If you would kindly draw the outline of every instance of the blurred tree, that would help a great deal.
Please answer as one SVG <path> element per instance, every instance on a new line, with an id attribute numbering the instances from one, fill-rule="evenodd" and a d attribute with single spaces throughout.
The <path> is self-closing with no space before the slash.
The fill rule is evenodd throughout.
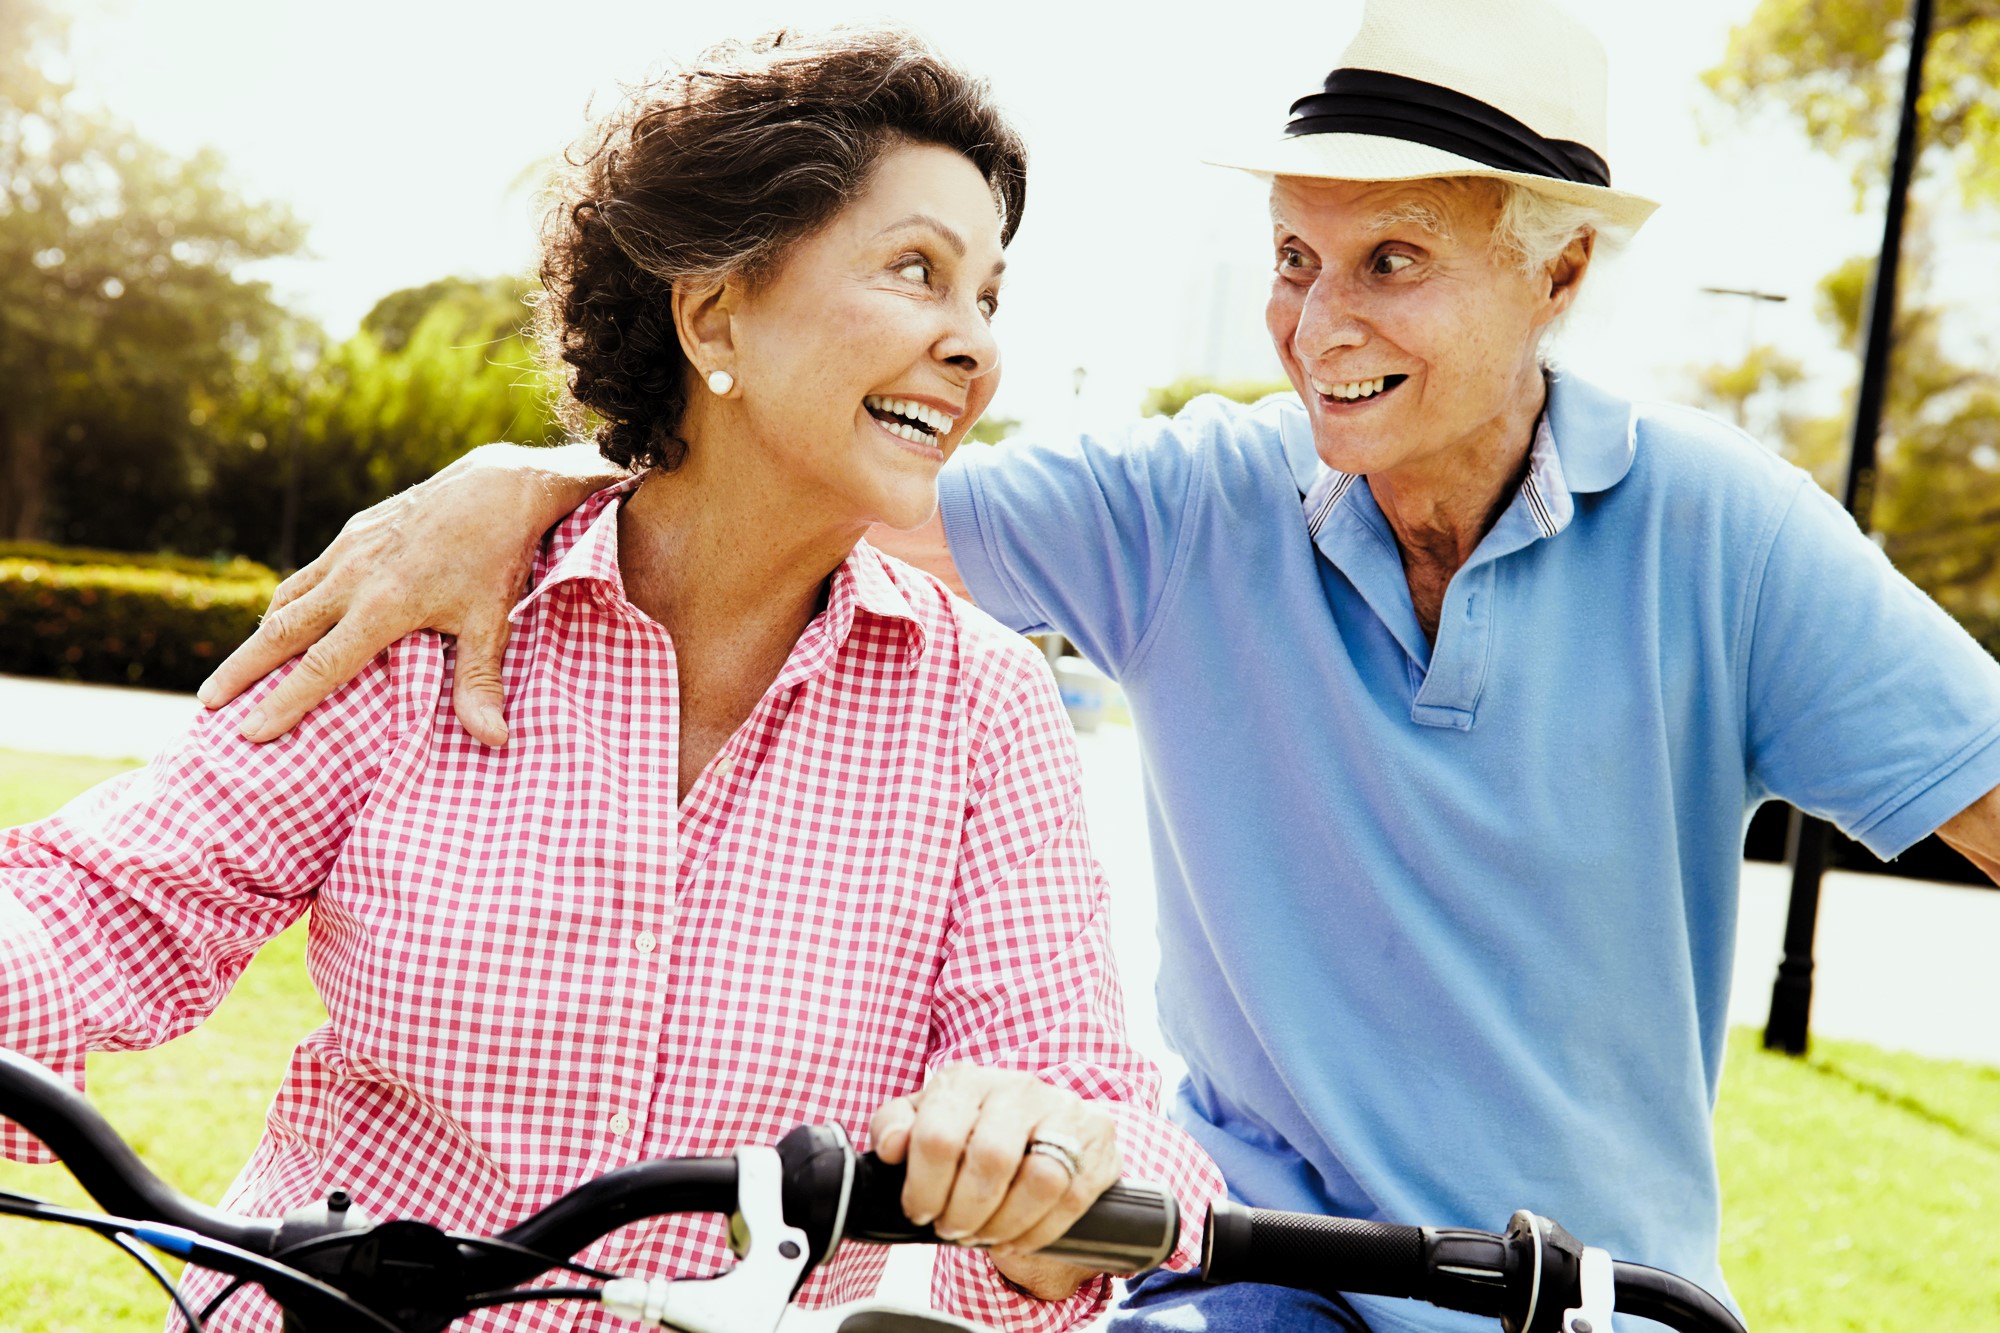
<path id="1" fill-rule="evenodd" d="M 1995 361 L 1962 330 L 1949 334 L 1935 249 L 1925 223 L 1945 207 L 1985 211 L 2000 202 L 2000 0 L 1940 0 L 1919 113 L 1927 163 L 1954 171 L 1957 195 L 1912 211 L 1906 222 L 1903 284 L 1880 448 L 1882 465 L 1873 523 L 1892 560 L 2000 653 L 2000 379 L 1989 368 Z M 1748 115 L 1773 110 L 1795 118 L 1814 145 L 1851 163 L 1859 202 L 1885 179 L 1907 51 L 1906 0 L 1764 0 L 1746 23 L 1734 30 L 1724 61 L 1704 77 L 1725 103 Z M 1836 492 L 1844 474 L 1851 414 L 1817 418 L 1789 409 L 1799 378 L 1796 366 L 1760 347 L 1742 365 L 1698 371 L 1710 403 L 1743 419 L 1753 401 L 1767 403 L 1767 428 L 1788 455 Z M 1873 254 L 1849 260 L 1821 281 L 1821 312 L 1844 346 L 1857 348 L 1875 261 Z"/>
<path id="2" fill-rule="evenodd" d="M 422 479 L 476 445 L 499 438 L 540 445 L 560 438 L 553 410 L 555 381 L 540 365 L 531 328 L 534 285 L 529 279 L 450 279 L 385 295 L 368 314 L 353 337 L 326 348 L 313 341 L 317 331 L 295 330 L 290 340 L 267 341 L 263 357 L 241 365 L 230 395 L 216 404 L 226 442 L 214 458 L 211 508 L 230 548 L 283 565 L 330 542 L 349 514 Z M 286 513 L 293 517 L 287 544 Z"/>
<path id="3" fill-rule="evenodd" d="M 197 524 L 193 505 L 202 485 L 203 392 L 220 389 L 284 317 L 262 283 L 240 280 L 235 271 L 246 261 L 292 252 L 303 238 L 299 226 L 281 209 L 245 204 L 226 185 L 220 158 L 207 151 L 182 160 L 157 149 L 105 114 L 80 103 L 64 72 L 66 24 L 39 0 L 0 0 L 0 384 L 0 537 L 96 540 L 108 526 L 123 548 L 175 541 Z M 123 479 L 122 493 L 148 495 L 145 518 L 101 512 Z"/>
<path id="4" fill-rule="evenodd" d="M 1215 394 L 1241 402 L 1254 402 L 1272 394 L 1292 392 L 1292 385 L 1286 380 L 1222 380 L 1198 376 L 1185 376 L 1167 385 L 1148 390 L 1141 402 L 1141 414 L 1146 416 L 1161 415 L 1174 416 L 1195 398 L 1204 394 Z"/>
<path id="5" fill-rule="evenodd" d="M 1019 419 L 988 414 L 980 418 L 966 434 L 965 439 L 976 443 L 994 444 L 1012 436 L 1020 429 Z"/>
<path id="6" fill-rule="evenodd" d="M 1807 378 L 1803 364 L 1770 344 L 1761 344 L 1751 347 L 1741 363 L 1708 365 L 1697 370 L 1697 391 L 1705 399 L 1727 413 L 1739 428 L 1767 437 L 1780 438 L 1788 433 L 1785 427 L 1791 392 Z"/>
<path id="7" fill-rule="evenodd" d="M 1762 0 L 1748 21 L 1733 29 L 1724 61 L 1703 76 L 1724 102 L 1741 110 L 1776 109 L 1795 118 L 1815 146 L 1851 164 L 1858 191 L 1877 185 L 1886 177 L 1888 146 L 1893 144 L 1907 54 L 1910 6 L 1907 0 Z M 2000 0 L 1938 0 L 1920 113 L 1920 143 L 1953 162 L 1965 203 L 2000 203 L 2000 105 L 1993 93 L 2000 84 Z"/>

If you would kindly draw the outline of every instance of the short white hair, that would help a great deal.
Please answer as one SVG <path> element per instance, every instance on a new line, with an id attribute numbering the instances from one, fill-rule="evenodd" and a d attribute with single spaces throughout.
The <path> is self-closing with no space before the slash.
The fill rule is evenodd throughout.
<path id="1" fill-rule="evenodd" d="M 1496 245 L 1513 256 L 1520 272 L 1532 279 L 1539 277 L 1579 235 L 1590 234 L 1593 238 L 1591 269 L 1583 288 L 1567 309 L 1540 332 L 1538 355 L 1545 366 L 1554 366 L 1557 360 L 1547 349 L 1547 340 L 1565 334 L 1580 305 L 1604 284 L 1605 278 L 1587 279 L 1602 272 L 1604 261 L 1624 247 L 1637 228 L 1612 221 L 1592 205 L 1558 199 L 1515 181 L 1492 178 L 1473 178 L 1491 180 L 1499 189 L 1499 210 L 1491 234 Z"/>
<path id="2" fill-rule="evenodd" d="M 1628 242 L 1636 229 L 1613 222 L 1602 211 L 1590 205 L 1558 199 L 1512 180 L 1490 178 L 1500 190 L 1500 210 L 1492 231 L 1495 241 L 1515 256 L 1521 271 L 1532 276 L 1546 268 L 1581 234 L 1589 233 L 1595 236 L 1593 258 L 1601 258 L 1609 251 L 1615 251 Z"/>

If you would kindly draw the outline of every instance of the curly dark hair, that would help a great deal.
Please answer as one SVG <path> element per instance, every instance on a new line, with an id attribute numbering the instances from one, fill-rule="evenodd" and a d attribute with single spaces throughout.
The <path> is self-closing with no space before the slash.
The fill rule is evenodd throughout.
<path id="1" fill-rule="evenodd" d="M 709 48 L 693 64 L 637 87 L 569 152 L 541 233 L 544 335 L 552 355 L 567 364 L 565 416 L 580 434 L 595 414 L 594 436 L 604 457 L 623 467 L 673 469 L 688 447 L 678 434 L 693 377 L 674 325 L 671 298 L 676 283 L 708 284 L 733 274 L 755 279 L 776 270 L 790 246 L 825 226 L 864 188 L 885 151 L 904 143 L 934 144 L 960 152 L 984 175 L 1001 211 L 1003 246 L 1015 235 L 1025 202 L 1026 147 L 996 107 L 986 84 L 941 59 L 918 38 L 900 30 L 843 28 L 804 37 L 785 30 Z"/>

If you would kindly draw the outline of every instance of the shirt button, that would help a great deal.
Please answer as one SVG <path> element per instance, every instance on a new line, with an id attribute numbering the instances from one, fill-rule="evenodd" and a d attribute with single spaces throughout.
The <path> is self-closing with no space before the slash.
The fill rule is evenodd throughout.
<path id="1" fill-rule="evenodd" d="M 624 1136 L 631 1128 L 631 1122 L 628 1116 L 622 1112 L 616 1112 L 609 1118 L 608 1127 L 613 1136 Z"/>
<path id="2" fill-rule="evenodd" d="M 727 777 L 733 765 L 733 761 L 727 755 L 719 758 L 714 762 L 712 770 L 714 774 L 718 779 Z"/>
<path id="3" fill-rule="evenodd" d="M 649 954 L 655 951 L 658 943 L 657 939 L 651 931 L 642 931 L 635 937 L 634 946 L 640 954 Z"/>

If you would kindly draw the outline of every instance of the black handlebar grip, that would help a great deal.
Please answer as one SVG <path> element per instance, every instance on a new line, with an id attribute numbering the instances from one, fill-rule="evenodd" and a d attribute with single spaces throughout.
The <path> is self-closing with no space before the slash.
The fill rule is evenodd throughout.
<path id="1" fill-rule="evenodd" d="M 1179 1239 L 1179 1209 L 1173 1194 L 1164 1187 L 1147 1182 L 1121 1181 L 1106 1190 L 1060 1238 L 1037 1253 L 1100 1272 L 1129 1274 L 1160 1265 L 1171 1255 Z M 842 1234 L 847 1238 L 886 1244 L 941 1243 L 930 1226 L 916 1226 L 904 1215 L 900 1200 L 906 1171 L 901 1164 L 890 1165 L 871 1153 L 859 1157 Z"/>
<path id="2" fill-rule="evenodd" d="M 1203 1242 L 1202 1275 L 1208 1283 L 1261 1282 L 1324 1293 L 1362 1293 L 1408 1298 L 1421 1296 L 1426 1284 L 1423 1235 L 1418 1227 L 1250 1208 L 1221 1201 L 1211 1206 Z"/>

